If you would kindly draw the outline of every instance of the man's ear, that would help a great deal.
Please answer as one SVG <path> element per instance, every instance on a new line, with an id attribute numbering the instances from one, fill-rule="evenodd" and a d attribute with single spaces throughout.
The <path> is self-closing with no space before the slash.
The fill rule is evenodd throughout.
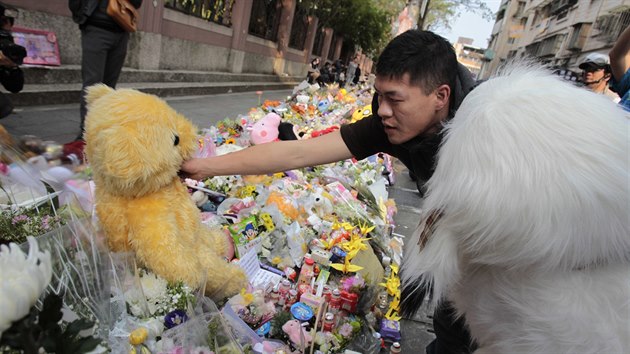
<path id="1" fill-rule="evenodd" d="M 449 104 L 449 100 L 451 93 L 451 88 L 446 84 L 442 84 L 434 91 L 437 99 L 436 110 L 440 110 L 444 108 L 445 106 L 448 110 Z"/>

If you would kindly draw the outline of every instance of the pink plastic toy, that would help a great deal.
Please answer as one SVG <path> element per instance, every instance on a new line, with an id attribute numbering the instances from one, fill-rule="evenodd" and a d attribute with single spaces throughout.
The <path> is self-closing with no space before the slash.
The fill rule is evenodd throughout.
<path id="1" fill-rule="evenodd" d="M 250 139 L 252 143 L 256 145 L 271 142 L 278 139 L 278 127 L 280 123 L 281 119 L 279 115 L 275 113 L 269 113 L 260 120 L 253 125 L 250 129 Z"/>
<path id="2" fill-rule="evenodd" d="M 301 326 L 300 321 L 296 320 L 291 320 L 282 325 L 282 330 L 288 335 L 290 339 L 295 345 L 300 346 L 304 341 L 304 345 L 306 345 L 312 341 L 312 337 L 309 333 L 305 328 Z"/>

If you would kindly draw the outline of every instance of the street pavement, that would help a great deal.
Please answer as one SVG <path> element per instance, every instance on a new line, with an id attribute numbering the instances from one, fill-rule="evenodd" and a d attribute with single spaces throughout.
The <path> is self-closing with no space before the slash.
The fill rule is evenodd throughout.
<path id="1" fill-rule="evenodd" d="M 17 138 L 23 135 L 33 135 L 45 140 L 55 141 L 62 144 L 73 141 L 79 133 L 79 104 L 66 104 L 64 105 L 25 107 L 18 107 L 12 115 L 0 121 L 10 134 Z M 290 90 L 264 91 L 260 96 L 254 92 L 224 94 L 205 96 L 197 96 L 165 98 L 169 105 L 202 128 L 211 126 L 226 118 L 235 118 L 239 115 L 245 115 L 252 107 L 256 107 L 266 99 L 273 100 L 282 100 L 291 94 Z M 397 161 L 394 165 L 396 175 L 395 184 L 389 188 L 390 197 L 396 201 L 398 211 L 395 217 L 396 226 L 393 233 L 408 240 L 418 224 L 421 207 L 421 199 L 417 193 L 415 183 L 409 178 L 407 169 Z M 424 348 L 434 337 L 430 318 L 431 310 L 423 307 L 414 318 L 401 320 L 402 342 L 402 353 L 424 353 Z M 383 353 L 388 352 L 384 348 Z"/>

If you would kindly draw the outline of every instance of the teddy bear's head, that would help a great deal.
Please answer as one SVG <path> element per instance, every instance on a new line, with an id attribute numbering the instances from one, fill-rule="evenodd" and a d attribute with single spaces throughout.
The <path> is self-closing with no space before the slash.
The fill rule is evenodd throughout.
<path id="1" fill-rule="evenodd" d="M 136 197 L 155 192 L 175 179 L 183 161 L 191 157 L 196 148 L 196 128 L 191 122 L 176 112 L 162 100 L 155 96 L 128 89 L 115 90 L 105 85 L 96 85 L 87 89 L 88 112 L 85 126 L 86 154 L 93 169 L 96 182 L 112 194 L 130 197 Z"/>

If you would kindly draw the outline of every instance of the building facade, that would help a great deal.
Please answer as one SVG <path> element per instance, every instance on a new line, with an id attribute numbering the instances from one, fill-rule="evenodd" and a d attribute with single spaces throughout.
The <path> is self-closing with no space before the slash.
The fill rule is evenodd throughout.
<path id="1" fill-rule="evenodd" d="M 473 40 L 469 38 L 459 37 L 457 41 L 454 45 L 454 47 L 458 62 L 465 66 L 477 79 L 479 77 L 480 71 L 484 61 L 485 50 L 481 48 L 472 45 Z"/>
<path id="2" fill-rule="evenodd" d="M 335 35 L 332 29 L 318 26 L 318 19 L 305 13 L 297 0 L 144 0 L 140 10 L 139 31 L 131 34 L 125 66 L 142 70 L 179 70 L 242 73 L 258 73 L 297 76 L 305 75 L 310 59 L 321 56 L 323 62 L 340 58 L 343 45 L 343 37 Z M 21 11 L 15 27 L 50 31 L 56 34 L 62 65 L 80 65 L 81 57 L 80 30 L 72 20 L 67 0 L 2 0 L 16 7 Z M 371 70 L 371 60 L 361 55 L 362 66 Z"/>
<path id="3" fill-rule="evenodd" d="M 574 78 L 579 72 L 578 66 L 586 55 L 595 52 L 605 54 L 609 52 L 618 36 L 630 23 L 630 0 L 502 0 L 494 25 L 485 58 L 485 62 L 481 69 L 480 77 L 486 78 L 495 73 L 501 65 L 510 60 L 528 57 L 533 57 Z"/>

